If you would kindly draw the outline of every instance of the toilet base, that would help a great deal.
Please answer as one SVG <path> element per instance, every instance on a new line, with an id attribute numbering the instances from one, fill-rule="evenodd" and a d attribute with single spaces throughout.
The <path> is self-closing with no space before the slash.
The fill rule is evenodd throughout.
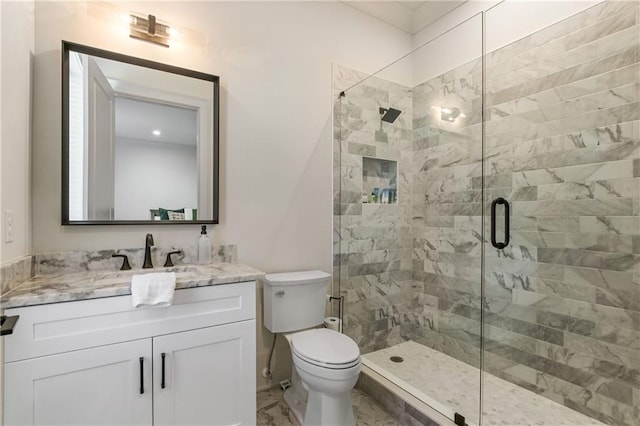
<path id="1" fill-rule="evenodd" d="M 299 395 L 293 388 L 294 387 L 289 387 L 284 393 L 284 399 L 287 405 L 300 425 L 302 425 L 304 418 L 306 405 L 306 401 L 302 400 Z"/>
<path id="2" fill-rule="evenodd" d="M 316 392 L 309 394 L 309 400 L 305 401 L 295 387 L 291 385 L 284 393 L 284 400 L 287 405 L 300 425 L 307 426 L 339 425 L 350 426 L 356 425 L 352 407 L 351 392 L 346 393 L 342 395 L 330 397 Z M 325 404 L 331 405 L 334 408 L 328 412 L 322 409 Z"/>
<path id="3" fill-rule="evenodd" d="M 308 398 L 308 393 L 304 386 L 300 377 L 293 363 L 292 365 L 291 379 L 290 377 L 291 386 L 284 391 L 284 400 L 298 421 L 302 426 Z"/>
<path id="4" fill-rule="evenodd" d="M 304 420 L 301 424 L 304 426 L 323 426 L 327 425 L 356 426 L 355 419 L 353 412 L 351 397 L 351 391 L 345 393 L 331 396 L 317 392 L 309 392 L 309 397 Z"/>

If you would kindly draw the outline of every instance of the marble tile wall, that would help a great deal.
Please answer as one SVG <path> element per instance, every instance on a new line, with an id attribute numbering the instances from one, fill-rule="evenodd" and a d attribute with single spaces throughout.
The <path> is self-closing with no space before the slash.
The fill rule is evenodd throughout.
<path id="1" fill-rule="evenodd" d="M 345 298 L 344 332 L 356 340 L 363 354 L 401 341 L 399 318 L 410 309 L 412 263 L 411 256 L 409 175 L 412 147 L 412 88 L 376 77 L 371 77 L 347 90 L 346 96 L 340 99 L 336 109 L 336 143 L 334 153 L 334 176 L 340 176 L 339 182 L 334 181 L 334 278 L 339 277 L 341 293 Z M 363 157 L 397 161 L 397 204 L 374 204 L 362 202 L 363 192 L 370 193 L 368 183 L 363 180 Z M 334 66 L 334 87 L 347 88 L 363 79 L 365 75 L 341 66 Z M 381 123 L 379 107 L 387 108 L 392 107 L 403 111 L 394 123 Z"/>
<path id="2" fill-rule="evenodd" d="M 347 92 L 336 133 L 338 140 L 336 203 L 335 264 L 346 300 L 344 330 L 358 341 L 364 353 L 411 339 L 475 366 L 480 366 L 481 314 L 484 309 L 484 366 L 488 372 L 611 425 L 640 425 L 640 139 L 640 14 L 638 2 L 603 2 L 575 16 L 486 55 L 485 122 L 482 128 L 482 71 L 480 58 L 408 90 L 402 89 L 412 106 L 411 138 L 388 141 L 402 144 L 399 184 L 403 188 L 397 212 L 358 203 L 358 169 L 362 155 L 373 156 L 372 149 L 388 148 L 375 141 L 375 101 L 384 82 L 371 77 Z M 496 197 L 506 197 L 511 205 L 511 245 L 500 251 L 486 244 L 484 298 L 480 285 L 483 233 L 488 234 L 488 204 Z M 463 112 L 454 122 L 443 120 L 442 107 Z M 484 135 L 484 177 L 482 165 L 482 131 Z"/>
<path id="3" fill-rule="evenodd" d="M 485 202 L 501 195 L 512 202 L 512 241 L 508 248 L 500 251 L 487 244 L 485 276 L 485 365 L 490 372 L 610 425 L 640 425 L 640 413 L 635 395 L 640 391 L 640 200 L 640 173 L 634 167 L 640 159 L 640 3 L 611 1 L 603 3 L 486 56 L 485 168 L 487 173 Z M 475 306 L 453 306 L 448 310 L 469 321 L 476 321 L 480 312 Z"/>
<path id="4" fill-rule="evenodd" d="M 414 131 L 411 190 L 413 261 L 412 285 L 413 289 L 411 311 L 402 322 L 401 333 L 404 338 L 414 340 L 478 367 L 480 366 L 480 322 L 469 321 L 450 311 L 452 307 L 460 305 L 481 309 L 482 211 L 482 63 L 479 53 L 477 59 L 415 87 L 413 91 Z M 449 118 L 449 111 L 459 111 L 457 117 Z"/>

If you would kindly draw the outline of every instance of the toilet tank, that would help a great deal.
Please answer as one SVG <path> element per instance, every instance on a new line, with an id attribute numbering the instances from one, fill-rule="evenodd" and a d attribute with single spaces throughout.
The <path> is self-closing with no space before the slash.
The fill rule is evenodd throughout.
<path id="1" fill-rule="evenodd" d="M 274 333 L 296 331 L 316 326 L 322 324 L 324 320 L 327 290 L 331 275 L 321 271 L 307 271 L 267 274 L 263 280 L 264 312 L 264 324 L 267 329 Z"/>

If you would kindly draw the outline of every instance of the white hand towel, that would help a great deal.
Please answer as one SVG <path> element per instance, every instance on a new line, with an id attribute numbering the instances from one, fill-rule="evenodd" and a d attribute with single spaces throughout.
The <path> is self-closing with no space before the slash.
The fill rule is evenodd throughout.
<path id="1" fill-rule="evenodd" d="M 172 304 L 175 289 L 176 277 L 175 272 L 167 273 L 151 273 L 133 276 L 131 284 L 132 303 L 134 308 L 155 307 L 166 307 Z"/>

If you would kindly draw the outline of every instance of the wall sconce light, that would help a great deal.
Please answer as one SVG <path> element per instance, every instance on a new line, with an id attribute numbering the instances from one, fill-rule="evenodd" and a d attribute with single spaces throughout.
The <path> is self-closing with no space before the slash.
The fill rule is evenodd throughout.
<path id="1" fill-rule="evenodd" d="M 455 107 L 450 108 L 446 107 L 432 106 L 431 108 L 439 111 L 441 120 L 451 122 L 455 122 L 457 118 L 466 118 L 465 114 L 461 112 L 459 108 Z"/>
<path id="2" fill-rule="evenodd" d="M 203 33 L 187 27 L 176 25 L 169 26 L 166 22 L 158 22 L 155 16 L 151 16 L 125 9 L 118 4 L 95 0 L 86 2 L 75 2 L 79 10 L 83 10 L 86 16 L 116 26 L 119 36 L 128 34 L 132 38 L 140 39 L 164 46 L 197 48 L 206 49 L 208 45 L 207 36 Z M 151 22 L 155 20 L 155 28 Z"/>
<path id="3" fill-rule="evenodd" d="M 166 47 L 169 47 L 169 41 L 171 34 L 171 30 L 168 25 L 157 22 L 156 17 L 150 14 L 146 17 L 143 17 L 134 15 L 130 15 L 131 20 L 129 24 L 130 32 L 130 37 L 146 41 Z"/>

